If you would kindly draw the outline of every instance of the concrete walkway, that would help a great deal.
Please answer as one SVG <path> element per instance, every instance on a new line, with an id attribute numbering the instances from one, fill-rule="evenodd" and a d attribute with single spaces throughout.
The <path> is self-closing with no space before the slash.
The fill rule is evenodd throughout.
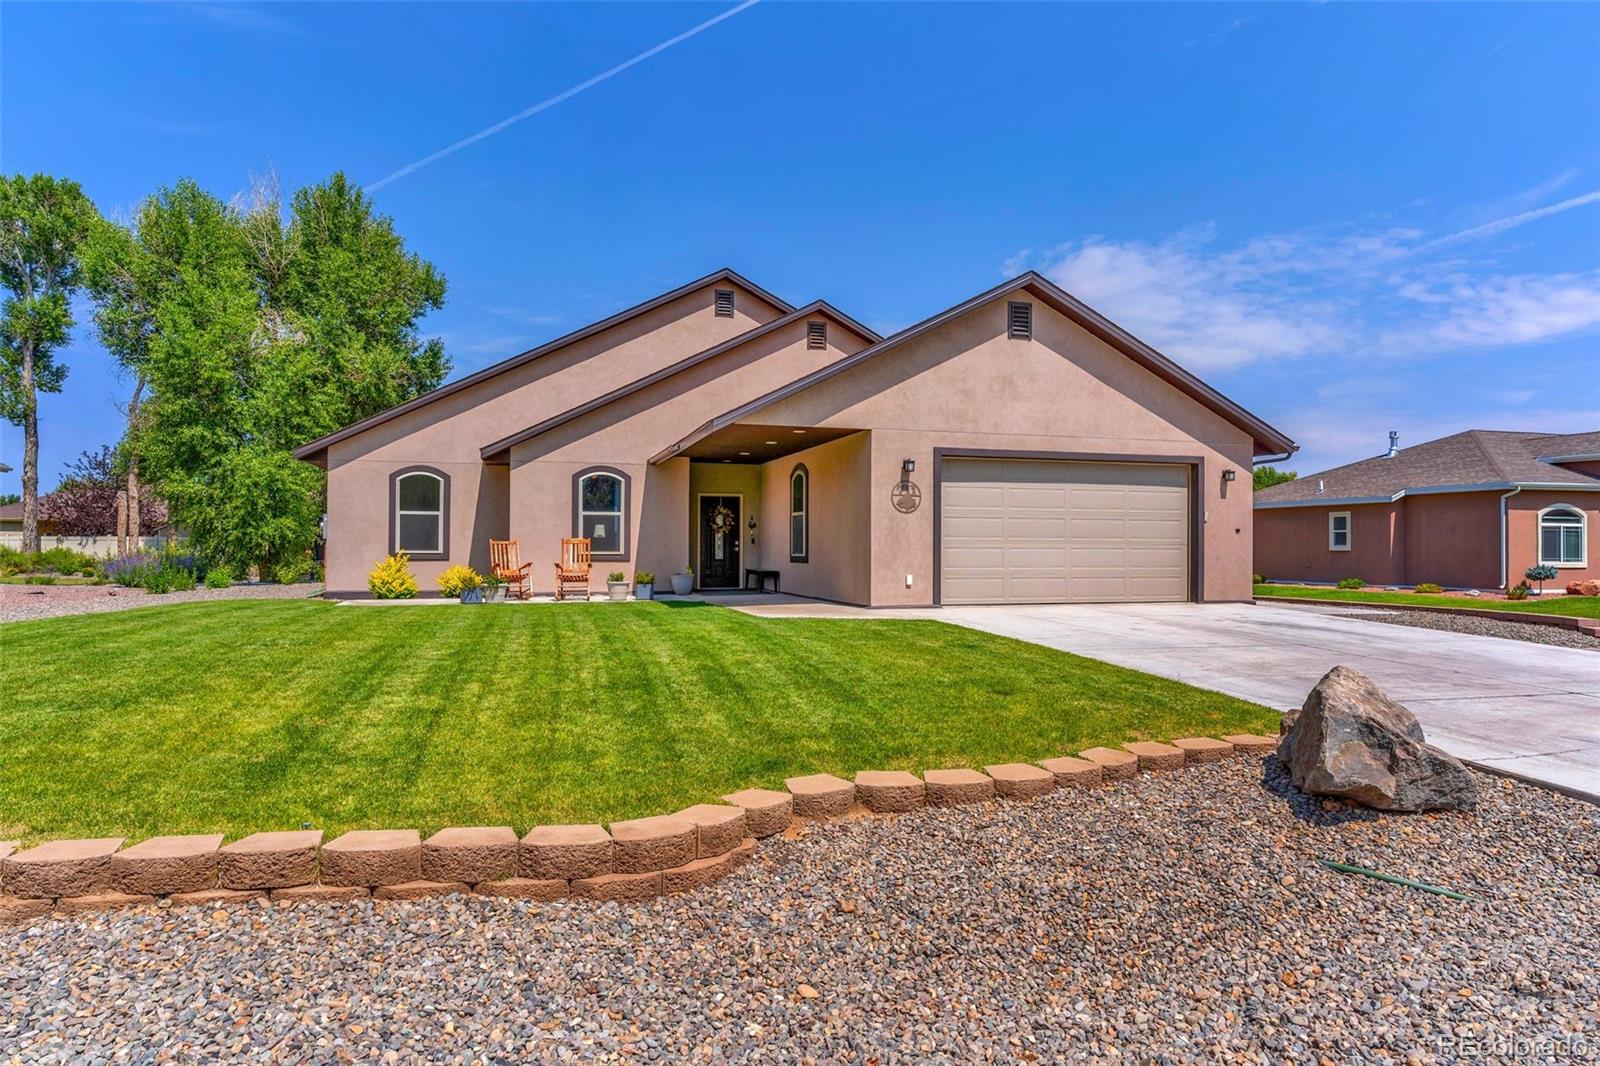
<path id="1" fill-rule="evenodd" d="M 1581 793 L 1600 803 L 1600 653 L 1490 637 L 1403 627 L 1351 618 L 1336 609 L 1224 604 L 1165 604 L 1161 605 L 1050 605 L 1011 607 L 964 607 L 892 612 L 896 616 L 928 617 L 1077 653 L 1283 709 L 1299 706 L 1310 689 L 1329 668 L 1342 663 L 1360 670 L 1416 714 L 1429 740 L 1460 758 Z"/>

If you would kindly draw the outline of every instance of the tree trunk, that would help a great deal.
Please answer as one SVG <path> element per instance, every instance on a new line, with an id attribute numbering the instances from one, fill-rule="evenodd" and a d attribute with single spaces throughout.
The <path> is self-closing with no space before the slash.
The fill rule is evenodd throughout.
<path id="1" fill-rule="evenodd" d="M 115 530 L 117 539 L 117 553 L 119 557 L 127 554 L 128 518 L 127 504 L 128 498 L 126 490 L 118 492 L 116 502 Z"/>
<path id="2" fill-rule="evenodd" d="M 138 551 L 142 545 L 142 533 L 137 432 L 138 428 L 139 406 L 145 382 L 142 374 L 138 379 L 129 404 L 128 415 L 128 456 L 129 462 L 126 487 L 127 499 L 128 532 L 132 543 L 128 546 L 128 551 Z"/>
<path id="3" fill-rule="evenodd" d="M 34 345 L 32 339 L 23 339 L 21 346 L 22 363 L 21 374 L 21 390 L 24 409 L 24 447 L 22 481 L 22 552 L 38 552 L 40 547 L 38 524 L 38 425 L 34 375 Z"/>

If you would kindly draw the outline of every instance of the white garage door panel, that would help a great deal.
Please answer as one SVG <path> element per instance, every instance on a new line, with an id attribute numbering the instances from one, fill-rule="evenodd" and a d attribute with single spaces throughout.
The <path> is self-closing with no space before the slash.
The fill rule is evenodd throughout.
<path id="1" fill-rule="evenodd" d="M 945 459 L 941 468 L 941 600 L 946 603 L 1157 601 L 1188 599 L 1189 473 L 1186 466 L 1030 460 Z"/>

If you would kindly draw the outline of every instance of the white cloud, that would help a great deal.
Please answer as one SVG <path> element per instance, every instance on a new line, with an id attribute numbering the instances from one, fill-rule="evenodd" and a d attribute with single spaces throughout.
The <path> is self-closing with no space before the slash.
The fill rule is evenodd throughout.
<path id="1" fill-rule="evenodd" d="M 1440 249 L 1491 237 L 1532 221 L 1600 201 L 1598 192 L 1506 217 L 1431 241 L 1415 226 L 1313 230 L 1263 235 L 1227 247 L 1212 226 L 1191 227 L 1158 242 L 1089 238 L 1040 252 L 1026 251 L 1013 258 L 1007 269 L 1033 267 L 1183 364 L 1203 372 L 1308 356 L 1420 355 L 1535 343 L 1590 330 L 1600 324 L 1600 271 L 1507 274 L 1494 272 L 1494 261 L 1439 257 Z M 1562 175 L 1512 200 L 1563 185 L 1572 175 Z"/>
<path id="2" fill-rule="evenodd" d="M 1600 421 L 1600 409 L 1579 407 L 1528 409 L 1520 405 L 1484 407 L 1439 414 L 1416 415 L 1396 408 L 1374 409 L 1315 404 L 1278 415 L 1278 424 L 1293 427 L 1293 435 L 1303 450 L 1281 466 L 1298 470 L 1303 474 L 1324 470 L 1381 454 L 1387 447 L 1389 430 L 1399 431 L 1401 448 L 1471 429 L 1526 430 L 1531 432 L 1560 433 L 1592 431 Z"/>

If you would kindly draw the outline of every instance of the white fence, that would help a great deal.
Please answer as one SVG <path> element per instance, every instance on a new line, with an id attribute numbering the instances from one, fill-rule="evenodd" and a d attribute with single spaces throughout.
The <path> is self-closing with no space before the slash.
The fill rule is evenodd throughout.
<path id="1" fill-rule="evenodd" d="M 114 556 L 117 550 L 117 540 L 116 536 L 73 536 L 40 534 L 40 550 L 65 547 L 97 557 Z M 21 550 L 23 534 L 19 531 L 0 531 L 0 546 Z M 138 538 L 138 547 L 159 550 L 168 542 L 166 537 L 157 535 Z"/>

